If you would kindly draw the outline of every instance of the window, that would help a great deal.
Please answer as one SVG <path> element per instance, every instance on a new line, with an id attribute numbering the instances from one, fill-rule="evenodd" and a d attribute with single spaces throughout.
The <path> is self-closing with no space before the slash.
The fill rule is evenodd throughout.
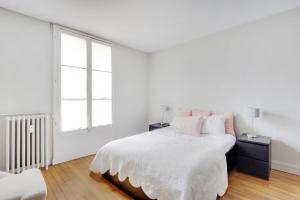
<path id="1" fill-rule="evenodd" d="M 111 55 L 111 47 L 107 44 L 83 34 L 71 32 L 65 30 L 59 29 L 58 33 L 56 33 L 57 43 L 55 50 L 60 59 L 56 62 L 58 65 L 58 70 L 56 70 L 56 76 L 59 81 L 55 81 L 59 91 L 57 96 L 59 96 L 58 114 L 60 125 L 60 131 L 64 132 L 90 128 L 92 127 L 110 124 L 112 123 L 112 78 Z"/>

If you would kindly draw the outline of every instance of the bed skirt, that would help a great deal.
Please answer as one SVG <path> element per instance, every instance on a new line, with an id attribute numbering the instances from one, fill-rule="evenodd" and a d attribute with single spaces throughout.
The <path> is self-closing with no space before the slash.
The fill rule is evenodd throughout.
<path id="1" fill-rule="evenodd" d="M 137 188 L 133 187 L 129 182 L 128 178 L 121 182 L 118 178 L 118 174 L 112 176 L 107 172 L 101 175 L 102 174 L 97 174 L 93 172 L 90 172 L 90 175 L 93 179 L 98 180 L 102 177 L 104 178 L 127 194 L 134 199 L 143 200 L 154 200 L 150 198 L 144 193 L 144 192 L 141 187 Z"/>

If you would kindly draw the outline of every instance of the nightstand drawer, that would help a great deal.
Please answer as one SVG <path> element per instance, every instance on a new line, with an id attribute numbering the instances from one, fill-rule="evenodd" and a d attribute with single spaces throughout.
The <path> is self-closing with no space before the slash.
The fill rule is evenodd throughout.
<path id="1" fill-rule="evenodd" d="M 269 180 L 269 170 L 270 172 L 269 164 L 270 163 L 266 162 L 242 156 L 238 156 L 237 170 L 241 172 L 242 172 L 258 177 Z"/>
<path id="2" fill-rule="evenodd" d="M 269 147 L 268 145 L 264 145 L 249 143 L 245 142 L 237 141 L 237 155 L 242 156 L 244 156 L 268 162 L 269 160 Z"/>

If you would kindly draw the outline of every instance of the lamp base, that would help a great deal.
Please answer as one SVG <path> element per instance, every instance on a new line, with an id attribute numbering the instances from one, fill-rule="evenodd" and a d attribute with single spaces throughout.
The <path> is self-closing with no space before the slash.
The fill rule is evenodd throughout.
<path id="1" fill-rule="evenodd" d="M 247 137 L 250 138 L 258 138 L 259 136 L 255 134 L 247 134 Z"/>
<path id="2" fill-rule="evenodd" d="M 159 123 L 161 127 L 166 127 L 171 125 L 168 123 Z"/>

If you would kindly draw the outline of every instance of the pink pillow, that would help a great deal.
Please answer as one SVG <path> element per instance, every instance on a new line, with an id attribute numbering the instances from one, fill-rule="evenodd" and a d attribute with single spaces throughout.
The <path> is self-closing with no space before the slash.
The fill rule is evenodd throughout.
<path id="1" fill-rule="evenodd" d="M 230 134 L 234 136 L 235 136 L 234 125 L 234 114 L 230 112 L 228 113 L 212 113 L 212 115 L 223 115 L 225 118 L 225 130 L 226 134 Z"/>
<path id="2" fill-rule="evenodd" d="M 192 116 L 192 113 L 191 109 L 181 108 L 176 108 L 175 112 L 175 116 Z"/>
<path id="3" fill-rule="evenodd" d="M 205 111 L 197 109 L 192 109 L 191 113 L 192 111 L 192 116 L 200 116 L 207 117 L 211 115 L 211 112 L 209 111 Z"/>
<path id="4" fill-rule="evenodd" d="M 196 136 L 200 136 L 201 131 L 203 122 L 203 117 L 196 116 L 196 117 L 189 116 L 187 117 L 177 117 L 178 123 L 178 127 L 177 127 L 179 132 L 183 134 L 186 134 Z"/>

